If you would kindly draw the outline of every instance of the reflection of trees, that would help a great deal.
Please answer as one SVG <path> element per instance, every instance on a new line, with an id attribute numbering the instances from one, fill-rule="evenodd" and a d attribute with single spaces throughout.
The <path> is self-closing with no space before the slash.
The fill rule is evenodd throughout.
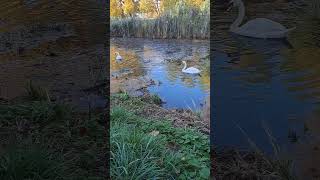
<path id="1" fill-rule="evenodd" d="M 318 44 L 320 35 L 320 27 L 316 21 L 306 19 L 300 26 L 295 32 L 294 30 L 292 35 L 294 38 L 290 39 L 293 44 L 295 48 L 294 50 L 288 50 L 283 52 L 284 56 L 286 56 L 286 60 L 281 67 L 281 71 L 290 73 L 295 76 L 289 78 L 285 83 L 289 90 L 293 92 L 301 92 L 300 97 L 305 98 L 311 98 L 315 99 L 320 97 L 320 49 Z"/>
<path id="2" fill-rule="evenodd" d="M 126 47 L 125 50 L 114 47 L 116 46 L 111 46 L 110 51 L 110 57 L 111 71 L 116 71 L 120 70 L 124 68 L 130 68 L 135 69 L 134 76 L 140 76 L 145 74 L 142 68 L 142 64 L 139 62 L 148 61 L 146 62 L 152 61 L 153 64 L 160 64 L 164 63 L 165 64 L 160 66 L 165 66 L 167 78 L 170 82 L 174 83 L 178 80 L 181 80 L 185 85 L 189 87 L 195 87 L 199 82 L 201 87 L 206 91 L 208 91 L 210 87 L 210 62 L 209 58 L 201 59 L 204 55 L 192 49 L 197 49 L 196 44 L 194 47 L 187 50 L 189 56 L 188 66 L 198 66 L 203 71 L 201 77 L 197 76 L 193 76 L 183 75 L 181 71 L 184 65 L 180 61 L 172 59 L 172 61 L 163 61 L 173 54 L 167 55 L 167 51 L 163 51 L 163 48 L 170 50 L 175 49 L 184 49 L 182 45 L 173 45 L 168 43 L 160 45 L 162 48 L 160 48 L 155 44 L 144 43 L 137 40 L 136 44 L 132 47 L 131 43 L 121 42 L 116 42 L 122 47 Z M 115 60 L 115 52 L 117 51 L 126 59 L 130 59 L 130 61 L 125 60 L 121 63 L 117 63 Z M 127 49 L 143 50 L 142 57 L 138 57 L 138 55 Z M 148 66 L 148 63 L 144 65 Z M 185 52 L 182 53 L 185 54 Z"/>
<path id="3" fill-rule="evenodd" d="M 46 24 L 63 22 L 67 22 L 68 24 L 72 24 L 72 26 L 75 31 L 76 36 L 73 37 L 76 47 L 82 46 L 86 47 L 87 44 L 93 42 L 100 41 L 100 43 L 106 42 L 100 37 L 105 37 L 106 26 L 104 25 L 105 17 L 104 9 L 101 4 L 84 1 L 62 0 L 39 0 L 32 2 L 27 2 L 23 0 L 0 0 L 1 7 L 0 8 L 0 19 L 8 23 L 6 27 L 8 29 L 14 28 L 18 26 L 27 26 L 34 24 Z M 31 9 L 29 3 L 33 3 L 32 7 Z"/>
<path id="4" fill-rule="evenodd" d="M 186 86 L 190 87 L 194 87 L 197 83 L 194 78 L 199 78 L 199 80 L 201 87 L 205 90 L 209 90 L 210 86 L 210 59 L 208 58 L 201 60 L 201 55 L 197 52 L 192 52 L 188 54 L 192 55 L 188 59 L 190 58 L 191 60 L 187 62 L 187 67 L 196 66 L 198 66 L 201 71 L 202 69 L 201 77 L 197 76 L 182 76 L 182 72 L 181 71 L 184 65 L 180 62 L 182 61 L 172 62 L 168 62 L 166 63 L 168 72 L 167 76 L 170 81 L 174 82 L 178 79 L 181 78 L 181 80 Z"/>
<path id="5" fill-rule="evenodd" d="M 205 90 L 210 90 L 210 58 L 205 58 L 203 64 L 202 62 L 203 66 L 203 69 L 200 79 L 201 84 Z"/>
<path id="6" fill-rule="evenodd" d="M 230 63 L 232 63 L 232 67 L 241 71 L 237 78 L 249 83 L 267 83 L 271 81 L 274 74 L 273 70 L 277 67 L 281 58 L 280 53 L 283 48 L 287 48 L 286 44 L 282 41 L 269 39 L 268 40 L 251 38 L 239 36 L 231 36 L 234 41 L 234 46 L 236 46 L 238 50 L 234 52 L 235 56 Z"/>
<path id="7" fill-rule="evenodd" d="M 293 38 L 288 39 L 294 45 L 294 50 L 287 50 L 283 52 L 286 60 L 281 64 L 281 71 L 292 74 L 284 83 L 288 87 L 289 91 L 297 93 L 300 97 L 304 99 L 306 98 L 317 101 L 320 96 L 320 50 L 319 46 L 320 28 L 318 22 L 305 17 L 304 21 L 297 25 L 297 29 L 291 33 Z M 297 144 L 294 156 L 296 159 L 297 168 L 300 169 L 299 174 L 302 178 L 300 179 L 313 179 L 315 174 L 320 171 L 320 140 L 320 120 L 319 122 L 320 112 L 319 105 L 315 105 L 315 109 L 312 113 L 311 117 L 308 117 L 304 124 L 304 129 L 308 135 L 306 137 L 307 139 Z"/>
<path id="8" fill-rule="evenodd" d="M 132 71 L 133 72 L 127 75 L 131 77 L 137 77 L 145 75 L 140 61 L 138 55 L 134 52 L 130 50 L 126 49 L 119 49 L 112 45 L 111 44 L 110 51 L 110 69 L 111 73 L 114 72 L 123 71 L 121 70 L 127 69 Z M 122 57 L 123 57 L 123 61 L 118 63 L 115 58 L 116 58 L 115 52 L 119 52 Z"/>
<path id="9" fill-rule="evenodd" d="M 266 62 L 265 57 L 261 55 L 255 54 L 246 54 L 248 55 L 243 55 L 239 57 L 239 62 L 236 63 L 232 65 L 234 69 L 238 69 L 245 73 L 240 74 L 240 75 L 236 78 L 249 83 L 263 83 L 270 82 L 272 78 L 272 68 L 275 68 L 271 66 L 270 65 L 270 64 Z"/>

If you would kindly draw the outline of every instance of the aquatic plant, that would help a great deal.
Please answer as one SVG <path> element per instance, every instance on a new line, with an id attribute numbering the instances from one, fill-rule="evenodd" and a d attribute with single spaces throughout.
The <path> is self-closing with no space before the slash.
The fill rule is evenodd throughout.
<path id="1" fill-rule="evenodd" d="M 194 100 L 192 99 L 191 98 L 192 105 L 187 105 L 187 109 L 192 112 L 201 119 L 202 119 L 202 110 L 198 108 Z"/>
<path id="2" fill-rule="evenodd" d="M 241 132 L 246 136 L 252 150 L 242 150 L 234 148 L 230 149 L 223 149 L 219 150 L 215 149 L 215 161 L 212 163 L 214 168 L 216 171 L 215 175 L 216 175 L 218 179 L 232 179 L 236 178 L 241 180 L 244 179 L 274 179 L 291 180 L 295 180 L 296 178 L 293 167 L 293 162 L 290 158 L 285 156 L 281 151 L 280 147 L 277 143 L 275 138 L 271 134 L 268 128 L 264 124 L 264 129 L 271 145 L 273 149 L 273 156 L 268 155 L 258 148 L 258 147 L 247 134 L 240 126 L 238 126 Z"/>
<path id="3" fill-rule="evenodd" d="M 314 18 L 315 18 L 319 19 L 320 17 L 320 1 L 318 0 L 311 0 L 310 6 L 311 12 Z"/>
<path id="4" fill-rule="evenodd" d="M 153 18 L 141 18 L 135 17 L 115 18 L 111 18 L 110 31 L 111 36 L 122 37 L 161 38 L 188 39 L 209 39 L 210 18 L 209 11 L 209 3 L 205 2 L 201 10 L 193 8 L 189 6 L 183 1 L 178 1 L 174 9 L 163 12 L 159 17 Z"/>
<path id="5" fill-rule="evenodd" d="M 152 96 L 150 97 L 153 103 L 159 105 L 161 105 L 163 102 L 159 95 L 155 94 L 152 94 L 154 95 L 150 95 Z"/>

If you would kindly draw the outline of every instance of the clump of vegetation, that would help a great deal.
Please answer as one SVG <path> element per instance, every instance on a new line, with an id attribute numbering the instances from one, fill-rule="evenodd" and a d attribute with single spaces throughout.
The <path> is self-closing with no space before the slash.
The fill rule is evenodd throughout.
<path id="1" fill-rule="evenodd" d="M 155 38 L 198 39 L 209 39 L 209 26 L 210 18 L 209 14 L 210 10 L 210 0 L 203 1 L 199 1 L 198 0 L 196 4 L 194 1 L 180 0 L 181 1 L 169 2 L 165 1 L 159 6 L 143 6 L 142 12 L 145 16 L 149 13 L 146 12 L 156 12 L 155 16 L 151 18 L 144 17 L 143 19 L 133 15 L 133 12 L 126 16 L 125 10 L 127 6 L 123 5 L 123 14 L 121 17 L 115 16 L 111 18 L 111 35 L 121 37 L 134 37 Z M 122 6 L 117 6 L 114 8 L 121 8 Z M 120 12 L 114 14 L 121 14 L 122 10 Z"/>
<path id="2" fill-rule="evenodd" d="M 311 6 L 311 12 L 313 16 L 314 17 L 318 19 L 320 18 L 320 1 L 318 0 L 312 0 L 311 3 L 310 8 Z"/>
<path id="3" fill-rule="evenodd" d="M 269 139 L 270 143 L 273 148 L 274 155 L 270 156 L 260 150 L 252 140 L 248 137 L 248 142 L 251 144 L 252 150 L 248 150 L 224 149 L 219 150 L 215 149 L 216 154 L 212 154 L 214 157 L 212 164 L 213 169 L 212 170 L 217 179 L 240 179 L 238 180 L 247 179 L 272 179 L 291 180 L 295 180 L 296 178 L 294 171 L 293 161 L 284 154 L 282 153 L 280 148 L 271 134 L 267 128 L 264 129 Z M 244 132 L 240 127 L 240 129 L 244 134 Z M 211 150 L 214 152 L 214 149 Z"/>
<path id="4" fill-rule="evenodd" d="M 290 180 L 294 180 L 295 178 L 292 174 L 292 162 L 284 159 L 279 159 L 275 160 L 265 154 L 262 154 L 257 152 L 253 152 L 249 150 L 224 149 L 217 152 L 213 156 L 216 158 L 212 164 L 213 169 L 212 172 L 217 179 L 237 179 L 241 180 L 250 179 L 275 179 Z"/>
<path id="5" fill-rule="evenodd" d="M 39 92 L 41 88 L 33 88 L 33 86 L 29 86 L 32 93 L 27 93 L 32 96 L 25 98 L 20 101 L 11 101 L 0 105 L 0 129 L 1 133 L 0 146 L 3 147 L 0 153 L 0 179 L 10 179 L 14 180 L 25 179 L 105 179 L 107 176 L 106 158 L 107 146 L 105 123 L 104 119 L 105 115 L 103 112 L 99 112 L 91 117 L 86 113 L 82 113 L 78 112 L 69 105 L 60 103 L 47 101 Z"/>
<path id="6" fill-rule="evenodd" d="M 66 169 L 63 169 L 67 166 L 63 161 L 63 157 L 44 148 L 38 147 L 34 145 L 32 146 L 20 147 L 14 146 L 16 147 L 11 147 L 1 155 L 0 164 L 0 179 L 11 179 L 15 180 L 22 179 L 63 179 Z"/>
<path id="7" fill-rule="evenodd" d="M 152 99 L 155 104 L 161 105 L 162 103 L 162 102 L 161 98 L 157 95 L 152 95 Z"/>
<path id="8" fill-rule="evenodd" d="M 111 177 L 122 179 L 190 179 L 209 179 L 209 164 L 210 160 L 209 153 L 209 141 L 207 136 L 193 129 L 187 128 L 176 128 L 167 120 L 145 119 L 130 112 L 130 110 L 118 106 L 112 108 L 111 115 L 111 135 L 110 139 L 111 145 Z"/>
<path id="9" fill-rule="evenodd" d="M 26 88 L 27 94 L 30 99 L 30 100 L 41 101 L 50 101 L 50 98 L 47 90 L 44 88 L 43 87 L 34 85 L 32 81 L 29 81 L 27 84 Z"/>

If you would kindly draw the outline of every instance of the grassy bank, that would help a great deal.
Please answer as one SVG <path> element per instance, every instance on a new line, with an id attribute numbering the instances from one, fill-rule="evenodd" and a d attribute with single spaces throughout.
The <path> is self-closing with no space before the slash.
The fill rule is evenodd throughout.
<path id="1" fill-rule="evenodd" d="M 209 13 L 209 5 L 202 10 L 198 10 L 190 8 L 185 5 L 177 3 L 176 9 L 166 12 L 155 18 L 149 19 L 135 17 L 117 18 L 111 18 L 110 30 L 111 36 L 118 37 L 128 37 L 151 38 L 186 39 L 209 39 L 210 18 Z"/>
<path id="2" fill-rule="evenodd" d="M 111 102 L 112 106 L 111 113 L 111 163 L 111 177 L 121 179 L 208 179 L 209 175 L 209 164 L 210 160 L 209 153 L 209 141 L 208 136 L 203 134 L 194 128 L 188 128 L 176 127 L 173 122 L 160 116 L 147 118 L 139 114 L 139 109 L 146 109 L 146 104 L 153 104 L 156 109 L 161 107 L 156 105 L 158 99 L 154 98 L 144 99 L 131 97 L 125 94 L 112 95 Z"/>
<path id="3" fill-rule="evenodd" d="M 90 116 L 88 113 L 79 113 L 70 106 L 66 104 L 55 102 L 51 102 L 47 92 L 44 89 L 31 85 L 28 89 L 27 95 L 23 97 L 10 101 L 4 100 L 0 101 L 0 129 L 1 135 L 0 143 L 1 147 L 0 156 L 0 179 L 9 179 L 13 180 L 28 179 L 38 180 L 43 179 L 105 179 L 107 176 L 106 157 L 107 145 L 105 124 L 103 112 L 98 113 Z"/>
<path id="4" fill-rule="evenodd" d="M 215 175 L 216 179 L 235 179 L 239 180 L 256 179 L 266 179 L 289 180 L 293 180 L 297 179 L 294 173 L 293 164 L 290 159 L 275 157 L 270 157 L 267 155 L 260 152 L 247 150 L 231 149 L 221 149 L 212 155 L 212 160 L 211 164 L 212 168 L 211 171 L 213 175 Z"/>
<path id="5" fill-rule="evenodd" d="M 251 149 L 224 148 L 212 148 L 212 154 L 211 163 L 212 167 L 211 171 L 217 179 L 237 179 L 241 180 L 252 179 L 268 179 L 291 180 L 297 180 L 296 170 L 294 167 L 294 162 L 290 156 L 287 151 L 282 151 L 279 145 L 277 144 L 275 139 L 267 128 L 265 128 L 265 132 L 269 139 L 270 145 L 273 149 L 273 154 L 267 154 L 258 148 L 256 144 L 249 138 L 248 139 L 249 144 L 251 145 Z M 242 129 L 240 130 L 247 135 Z"/>

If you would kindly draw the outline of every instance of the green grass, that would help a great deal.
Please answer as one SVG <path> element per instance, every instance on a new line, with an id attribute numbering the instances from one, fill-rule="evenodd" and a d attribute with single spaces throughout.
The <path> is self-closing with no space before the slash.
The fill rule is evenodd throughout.
<path id="1" fill-rule="evenodd" d="M 161 105 L 162 104 L 162 100 L 161 99 L 158 95 L 154 94 L 155 95 L 151 95 L 152 100 L 154 104 Z"/>
<path id="2" fill-rule="evenodd" d="M 15 180 L 30 179 L 34 180 L 47 179 L 63 179 L 62 175 L 65 175 L 65 164 L 63 161 L 62 157 L 57 154 L 50 152 L 49 150 L 34 146 L 32 147 L 18 147 L 16 146 L 9 149 L 5 153 L 1 155 L 0 164 L 0 179 Z"/>
<path id="3" fill-rule="evenodd" d="M 103 112 L 94 114 L 90 117 L 87 113 L 82 113 L 78 112 L 69 105 L 65 104 L 48 101 L 43 99 L 27 97 L 19 101 L 15 101 L 0 105 L 0 146 L 2 147 L 0 153 L 0 179 L 16 180 L 33 179 L 68 179 L 72 180 L 91 179 L 106 179 L 107 175 L 106 158 L 108 147 L 106 136 L 106 130 L 105 115 Z M 40 93 L 36 92 L 32 95 Z M 39 89 L 34 90 L 39 92 Z"/>
<path id="4" fill-rule="evenodd" d="M 0 120 L 1 124 L 12 125 L 18 121 L 23 120 L 29 123 L 37 124 L 42 126 L 46 126 L 52 123 L 55 123 L 59 121 L 64 121 L 70 117 L 70 107 L 66 105 L 62 104 L 56 104 L 48 102 L 42 101 L 33 101 L 29 102 L 22 103 L 9 105 L 0 105 Z"/>
<path id="5" fill-rule="evenodd" d="M 135 115 L 126 109 L 119 107 L 114 107 L 111 112 L 111 172 L 112 178 L 129 179 L 208 179 L 209 175 L 209 142 L 208 137 L 195 130 L 191 129 L 176 128 L 172 126 L 170 122 L 166 120 L 147 120 Z"/>

